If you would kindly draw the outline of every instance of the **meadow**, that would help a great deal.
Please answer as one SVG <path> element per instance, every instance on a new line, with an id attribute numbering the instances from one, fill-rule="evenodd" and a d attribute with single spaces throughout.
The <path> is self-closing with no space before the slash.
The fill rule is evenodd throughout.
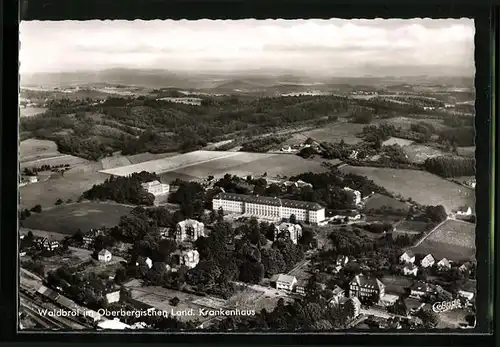
<path id="1" fill-rule="evenodd" d="M 448 220 L 433 232 L 421 243 L 412 249 L 414 252 L 426 254 L 431 253 L 435 258 L 440 259 L 445 257 L 456 262 L 473 259 L 475 258 L 476 251 L 475 242 L 475 224 L 456 220 Z"/>
<path id="2" fill-rule="evenodd" d="M 30 217 L 23 221 L 23 227 L 49 231 L 64 234 L 73 234 L 78 228 L 85 232 L 92 228 L 107 227 L 112 227 L 118 224 L 121 216 L 126 215 L 132 208 L 132 207 L 114 203 L 83 202 L 79 203 L 65 204 L 44 209 L 41 214 L 32 213 Z"/>
<path id="3" fill-rule="evenodd" d="M 409 209 L 409 205 L 394 198 L 385 195 L 379 194 L 375 194 L 365 200 L 364 205 L 364 210 L 367 211 L 374 210 L 378 210 L 384 207 L 388 207 L 395 211 L 399 211 L 399 210 L 407 212 Z"/>
<path id="4" fill-rule="evenodd" d="M 428 146 L 417 144 L 411 144 L 411 145 L 403 147 L 403 150 L 408 157 L 408 159 L 410 162 L 419 164 L 425 162 L 426 158 L 430 158 L 444 155 L 444 153 L 439 149 Z"/>
<path id="5" fill-rule="evenodd" d="M 302 143 L 309 137 L 319 142 L 339 142 L 343 139 L 346 144 L 357 144 L 363 140 L 356 135 L 361 133 L 365 124 L 358 124 L 347 122 L 345 120 L 330 124 L 323 127 L 294 134 L 291 139 L 287 140 L 282 146 L 289 145 L 294 145 Z"/>
<path id="6" fill-rule="evenodd" d="M 54 157 L 59 156 L 62 154 L 57 150 L 57 146 L 55 142 L 46 140 L 30 139 L 26 139 L 28 140 L 21 141 L 19 145 L 19 158 L 20 162 L 26 162 L 40 159 Z"/>
<path id="7" fill-rule="evenodd" d="M 399 194 L 403 197 L 412 199 L 419 204 L 428 205 L 443 205 L 448 213 L 465 205 L 470 206 L 475 206 L 475 193 L 473 189 L 470 189 L 444 179 L 425 171 L 384 168 L 366 167 L 342 166 L 340 170 L 346 173 L 351 173 L 364 176 L 385 188 L 390 192 L 394 194 Z"/>

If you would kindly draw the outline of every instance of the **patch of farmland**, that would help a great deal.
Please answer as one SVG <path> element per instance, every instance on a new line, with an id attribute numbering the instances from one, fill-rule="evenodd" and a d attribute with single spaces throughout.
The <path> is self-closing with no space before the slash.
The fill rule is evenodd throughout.
<path id="1" fill-rule="evenodd" d="M 19 159 L 21 162 L 30 161 L 38 159 L 52 157 L 61 155 L 57 148 L 57 144 L 53 141 L 33 139 L 26 139 L 28 140 L 21 141 L 19 145 Z"/>
<path id="2" fill-rule="evenodd" d="M 413 163 L 423 163 L 426 159 L 444 155 L 444 153 L 440 150 L 429 146 L 414 144 L 407 146 L 403 147 L 403 150 L 408 157 L 408 160 Z"/>
<path id="3" fill-rule="evenodd" d="M 20 117 L 28 117 L 44 113 L 47 109 L 46 108 L 30 107 L 26 107 L 24 108 L 20 108 Z"/>
<path id="4" fill-rule="evenodd" d="M 449 213 L 465 205 L 470 206 L 475 206 L 475 194 L 474 190 L 462 186 L 455 183 L 432 174 L 425 171 L 413 170 L 407 170 L 387 168 L 363 167 L 358 167 L 346 165 L 339 169 L 346 173 L 351 173 L 364 176 L 385 188 L 390 192 L 397 195 L 398 194 L 405 198 L 412 198 L 415 202 L 425 205 L 443 205 Z"/>
<path id="5" fill-rule="evenodd" d="M 465 247 L 438 242 L 426 239 L 421 244 L 411 249 L 415 253 L 427 254 L 431 254 L 437 259 L 447 258 L 448 259 L 457 262 L 467 261 L 470 260 L 474 260 L 476 256 L 476 248 Z"/>
<path id="6" fill-rule="evenodd" d="M 379 210 L 385 207 L 393 210 L 394 211 L 402 211 L 407 212 L 409 209 L 409 205 L 394 198 L 385 195 L 379 194 L 375 194 L 370 197 L 364 202 L 364 210 L 366 211 L 375 210 Z"/>
<path id="7" fill-rule="evenodd" d="M 136 164 L 149 161 L 161 159 L 174 156 L 180 154 L 176 152 L 164 153 L 152 154 L 154 153 L 144 152 L 146 153 L 141 153 L 127 156 L 127 157 L 131 164 Z"/>
<path id="8" fill-rule="evenodd" d="M 161 159 L 149 161 L 108 170 L 103 170 L 102 172 L 107 174 L 121 176 L 127 176 L 133 173 L 142 171 L 155 172 L 158 174 L 166 172 L 180 169 L 194 165 L 204 163 L 218 159 L 242 155 L 242 153 L 234 152 L 212 151 L 196 151 Z"/>
<path id="9" fill-rule="evenodd" d="M 431 118 L 425 115 L 420 116 L 416 115 L 411 117 L 406 117 L 402 116 L 381 120 L 380 123 L 390 124 L 403 129 L 410 129 L 411 125 L 419 123 L 425 123 L 433 126 L 436 130 L 440 130 L 448 128 L 443 122 L 445 122 L 441 119 Z"/>
<path id="10" fill-rule="evenodd" d="M 428 223 L 419 221 L 413 221 L 405 220 L 397 225 L 395 230 L 399 233 L 416 234 L 423 232 L 427 230 L 430 230 L 429 227 Z"/>
<path id="11" fill-rule="evenodd" d="M 30 184 L 19 188 L 20 196 L 20 207 L 25 208 L 30 208 L 37 204 L 41 204 L 44 207 L 53 206 L 57 199 L 61 198 L 64 201 L 71 198 L 74 202 L 80 197 L 83 192 L 89 189 L 95 184 L 100 184 L 110 176 L 89 170 L 88 172 L 78 172 L 70 175 L 71 170 L 63 176 L 59 174 L 53 174 L 50 179 L 42 183 L 34 184 Z"/>
<path id="12" fill-rule="evenodd" d="M 475 146 L 470 146 L 472 147 L 458 147 L 457 150 L 458 155 L 468 157 L 475 157 L 475 153 L 476 149 Z"/>
<path id="13" fill-rule="evenodd" d="M 119 155 L 115 155 L 110 157 L 106 157 L 100 160 L 100 164 L 101 162 L 103 170 L 111 169 L 124 166 L 131 165 L 131 163 L 129 159 L 125 156 Z"/>
<path id="14" fill-rule="evenodd" d="M 398 145 L 402 147 L 411 145 L 413 142 L 413 141 L 401 138 L 393 137 L 390 138 L 382 143 L 382 145 L 387 146 Z"/>
<path id="15" fill-rule="evenodd" d="M 475 224 L 462 221 L 454 220 L 449 220 L 444 223 L 436 230 L 432 234 L 427 237 L 427 240 L 444 243 L 457 246 L 471 248 L 475 248 L 475 242 L 476 226 Z"/>
<path id="16" fill-rule="evenodd" d="M 64 234 L 73 234 L 78 228 L 85 232 L 92 228 L 107 227 L 111 227 L 115 226 L 119 223 L 120 217 L 128 213 L 132 208 L 128 206 L 112 203 L 81 202 L 83 203 L 64 204 L 43 209 L 41 214 L 33 213 L 29 217 L 23 221 L 23 227 L 49 231 Z"/>
<path id="17" fill-rule="evenodd" d="M 319 142 L 339 142 L 343 139 L 346 144 L 356 144 L 362 141 L 362 140 L 356 136 L 360 133 L 365 125 L 346 122 L 337 122 L 320 128 L 302 132 L 294 134 L 291 139 L 284 142 L 284 145 L 293 145 L 302 143 L 309 137 L 310 137 Z"/>

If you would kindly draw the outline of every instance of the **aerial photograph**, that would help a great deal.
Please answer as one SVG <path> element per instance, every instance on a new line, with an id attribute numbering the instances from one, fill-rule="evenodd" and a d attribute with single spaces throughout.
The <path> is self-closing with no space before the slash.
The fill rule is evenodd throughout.
<path id="1" fill-rule="evenodd" d="M 19 156 L 19 332 L 45 331 L 222 332 L 369 332 L 389 329 L 414 330 L 472 329 L 476 326 L 475 105 L 474 20 L 464 19 L 372 19 L 286 20 L 22 21 L 20 25 Z"/>

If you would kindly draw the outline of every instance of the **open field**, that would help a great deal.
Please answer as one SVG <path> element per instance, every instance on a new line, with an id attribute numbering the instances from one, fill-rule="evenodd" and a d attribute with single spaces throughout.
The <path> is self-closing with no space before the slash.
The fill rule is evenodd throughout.
<path id="1" fill-rule="evenodd" d="M 52 141 L 44 140 L 30 139 L 26 139 L 28 140 L 21 141 L 19 145 L 19 158 L 20 162 L 25 162 L 40 159 L 60 156 L 62 154 L 58 152 L 56 143 Z"/>
<path id="2" fill-rule="evenodd" d="M 457 148 L 457 152 L 460 156 L 473 157 L 475 156 L 475 152 L 476 150 L 475 146 L 471 146 L 473 147 L 459 147 Z"/>
<path id="3" fill-rule="evenodd" d="M 379 210 L 385 207 L 391 208 L 394 211 L 403 211 L 407 212 L 409 209 L 409 205 L 394 198 L 385 195 L 379 194 L 374 194 L 364 202 L 364 210 L 366 211 L 375 210 Z"/>
<path id="4" fill-rule="evenodd" d="M 380 279 L 385 286 L 386 293 L 393 294 L 404 294 L 406 288 L 410 287 L 414 283 L 413 279 L 404 276 L 392 275 L 386 275 Z"/>
<path id="5" fill-rule="evenodd" d="M 28 161 L 21 162 L 20 166 L 22 170 L 25 168 L 40 167 L 43 165 L 57 166 L 62 165 L 69 165 L 73 168 L 77 167 L 93 165 L 95 163 L 90 161 L 76 156 L 68 155 L 61 154 L 56 156 L 46 158 L 42 158 Z"/>
<path id="6" fill-rule="evenodd" d="M 382 143 L 382 145 L 387 146 L 391 146 L 396 144 L 403 147 L 403 146 L 407 146 L 412 144 L 414 142 L 411 140 L 404 139 L 402 138 L 392 137 Z"/>
<path id="7" fill-rule="evenodd" d="M 441 150 L 428 146 L 416 144 L 411 144 L 411 145 L 403 147 L 403 150 L 408 157 L 408 160 L 413 163 L 423 163 L 426 159 L 444 155 L 444 154 Z"/>
<path id="8" fill-rule="evenodd" d="M 127 158 L 130 162 L 132 164 L 136 164 L 149 161 L 170 157 L 180 154 L 175 152 L 167 153 L 161 153 L 155 154 L 147 152 L 143 153 L 141 153 L 127 156 Z"/>
<path id="9" fill-rule="evenodd" d="M 76 168 L 69 171 L 63 176 L 54 172 L 47 181 L 27 185 L 19 188 L 20 194 L 20 206 L 23 208 L 30 208 L 37 204 L 41 204 L 44 207 L 53 206 L 56 201 L 60 198 L 64 201 L 71 198 L 74 202 L 80 197 L 83 192 L 89 189 L 95 184 L 100 184 L 109 176 L 94 171 L 88 166 L 88 171 L 83 168 Z M 72 173 L 73 170 L 83 170 Z"/>
<path id="10" fill-rule="evenodd" d="M 444 125 L 442 119 L 431 118 L 426 115 L 414 115 L 416 116 L 408 117 L 401 116 L 399 117 L 395 117 L 387 119 L 381 120 L 380 123 L 383 123 L 393 125 L 402 129 L 410 129 L 411 124 L 424 123 L 432 125 L 436 130 L 440 130 L 448 128 L 448 127 Z"/>
<path id="11" fill-rule="evenodd" d="M 211 175 L 217 177 L 221 177 L 227 173 L 244 177 L 250 175 L 258 176 L 267 172 L 269 177 L 296 175 L 307 171 L 322 172 L 326 170 L 321 163 L 325 160 L 308 160 L 292 155 L 237 152 L 197 151 L 171 157 L 113 169 L 100 171 L 104 173 L 115 175 L 127 175 L 133 172 L 148 171 L 160 174 L 162 181 L 169 182 L 177 178 L 184 180 L 193 180 L 204 179 Z"/>
<path id="12" fill-rule="evenodd" d="M 367 177 L 372 180 L 377 184 L 384 187 L 390 192 L 394 194 L 400 194 L 405 198 L 411 198 L 416 202 L 425 205 L 443 205 L 449 213 L 465 205 L 470 206 L 475 206 L 475 191 L 462 186 L 424 171 L 368 167 L 356 167 L 347 165 L 340 168 L 340 170 L 346 173 L 351 173 Z"/>
<path id="13" fill-rule="evenodd" d="M 356 124 L 343 121 L 339 121 L 325 126 L 321 128 L 306 131 L 294 134 L 291 138 L 283 143 L 282 146 L 299 144 L 304 142 L 309 137 L 310 137 L 319 142 L 339 142 L 343 139 L 346 144 L 356 144 L 362 141 L 362 140 L 356 136 L 363 130 L 364 124 Z"/>
<path id="14" fill-rule="evenodd" d="M 44 113 L 47 109 L 46 108 L 32 107 L 26 107 L 24 108 L 20 108 L 20 117 L 27 117 L 36 115 Z"/>
<path id="15" fill-rule="evenodd" d="M 111 227 L 118 224 L 120 217 L 128 213 L 131 209 L 131 207 L 113 203 L 82 202 L 82 203 L 65 204 L 45 209 L 39 214 L 33 213 L 30 217 L 23 221 L 24 227 L 28 228 L 44 230 L 65 234 L 73 234 L 78 228 L 85 232 L 92 228 L 96 228 L 104 226 Z"/>
<path id="16" fill-rule="evenodd" d="M 456 261 L 467 260 L 475 258 L 476 249 L 475 246 L 475 225 L 471 223 L 455 220 L 448 220 L 433 232 L 421 243 L 412 249 L 415 253 L 431 253 L 435 258 L 439 259 L 444 257 Z"/>
<path id="17" fill-rule="evenodd" d="M 416 221 L 411 221 L 405 220 L 400 223 L 396 226 L 396 230 L 393 231 L 393 237 L 395 237 L 405 235 L 410 235 L 408 236 L 415 235 L 420 234 L 420 233 L 431 229 L 428 227 L 428 223 Z"/>

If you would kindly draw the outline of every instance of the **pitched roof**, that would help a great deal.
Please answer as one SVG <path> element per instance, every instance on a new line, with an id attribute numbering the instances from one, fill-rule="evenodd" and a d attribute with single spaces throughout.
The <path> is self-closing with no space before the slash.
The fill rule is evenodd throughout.
<path id="1" fill-rule="evenodd" d="M 401 255 L 404 256 L 405 254 L 410 258 L 411 258 L 415 256 L 413 252 L 410 250 L 409 250 L 405 252 Z"/>
<path id="2" fill-rule="evenodd" d="M 355 282 L 361 287 L 366 288 L 377 289 L 382 290 L 384 287 L 384 285 L 379 279 L 375 278 L 370 278 L 366 277 L 362 274 L 358 274 L 360 275 L 355 276 L 353 280 L 350 283 Z"/>
<path id="3" fill-rule="evenodd" d="M 427 283 L 426 283 L 422 281 L 417 281 L 411 286 L 411 290 L 423 291 L 427 291 L 429 287 L 428 287 Z"/>
<path id="4" fill-rule="evenodd" d="M 433 256 L 431 254 L 427 254 L 422 260 L 422 261 L 426 259 L 430 261 L 434 261 L 435 260 Z"/>
<path id="5" fill-rule="evenodd" d="M 291 284 L 295 281 L 296 281 L 296 278 L 293 276 L 283 274 L 279 274 L 276 279 L 276 282 L 282 282 L 286 283 Z"/>
<path id="6" fill-rule="evenodd" d="M 450 261 L 446 258 L 442 258 L 438 263 L 438 265 L 450 265 Z"/>
<path id="7" fill-rule="evenodd" d="M 273 206 L 279 206 L 291 208 L 298 208 L 310 210 L 320 210 L 325 208 L 317 203 L 303 201 L 291 200 L 270 197 L 262 196 L 256 196 L 240 194 L 230 193 L 218 193 L 213 199 L 220 199 L 234 201 L 239 201 L 249 203 L 261 204 Z"/>
<path id="8" fill-rule="evenodd" d="M 97 254 L 101 255 L 105 255 L 109 253 L 110 254 L 112 253 L 106 249 L 103 249 Z"/>
<path id="9" fill-rule="evenodd" d="M 338 286 L 336 285 L 332 292 L 333 292 L 334 295 L 341 295 L 339 294 L 344 293 L 344 290 Z"/>

